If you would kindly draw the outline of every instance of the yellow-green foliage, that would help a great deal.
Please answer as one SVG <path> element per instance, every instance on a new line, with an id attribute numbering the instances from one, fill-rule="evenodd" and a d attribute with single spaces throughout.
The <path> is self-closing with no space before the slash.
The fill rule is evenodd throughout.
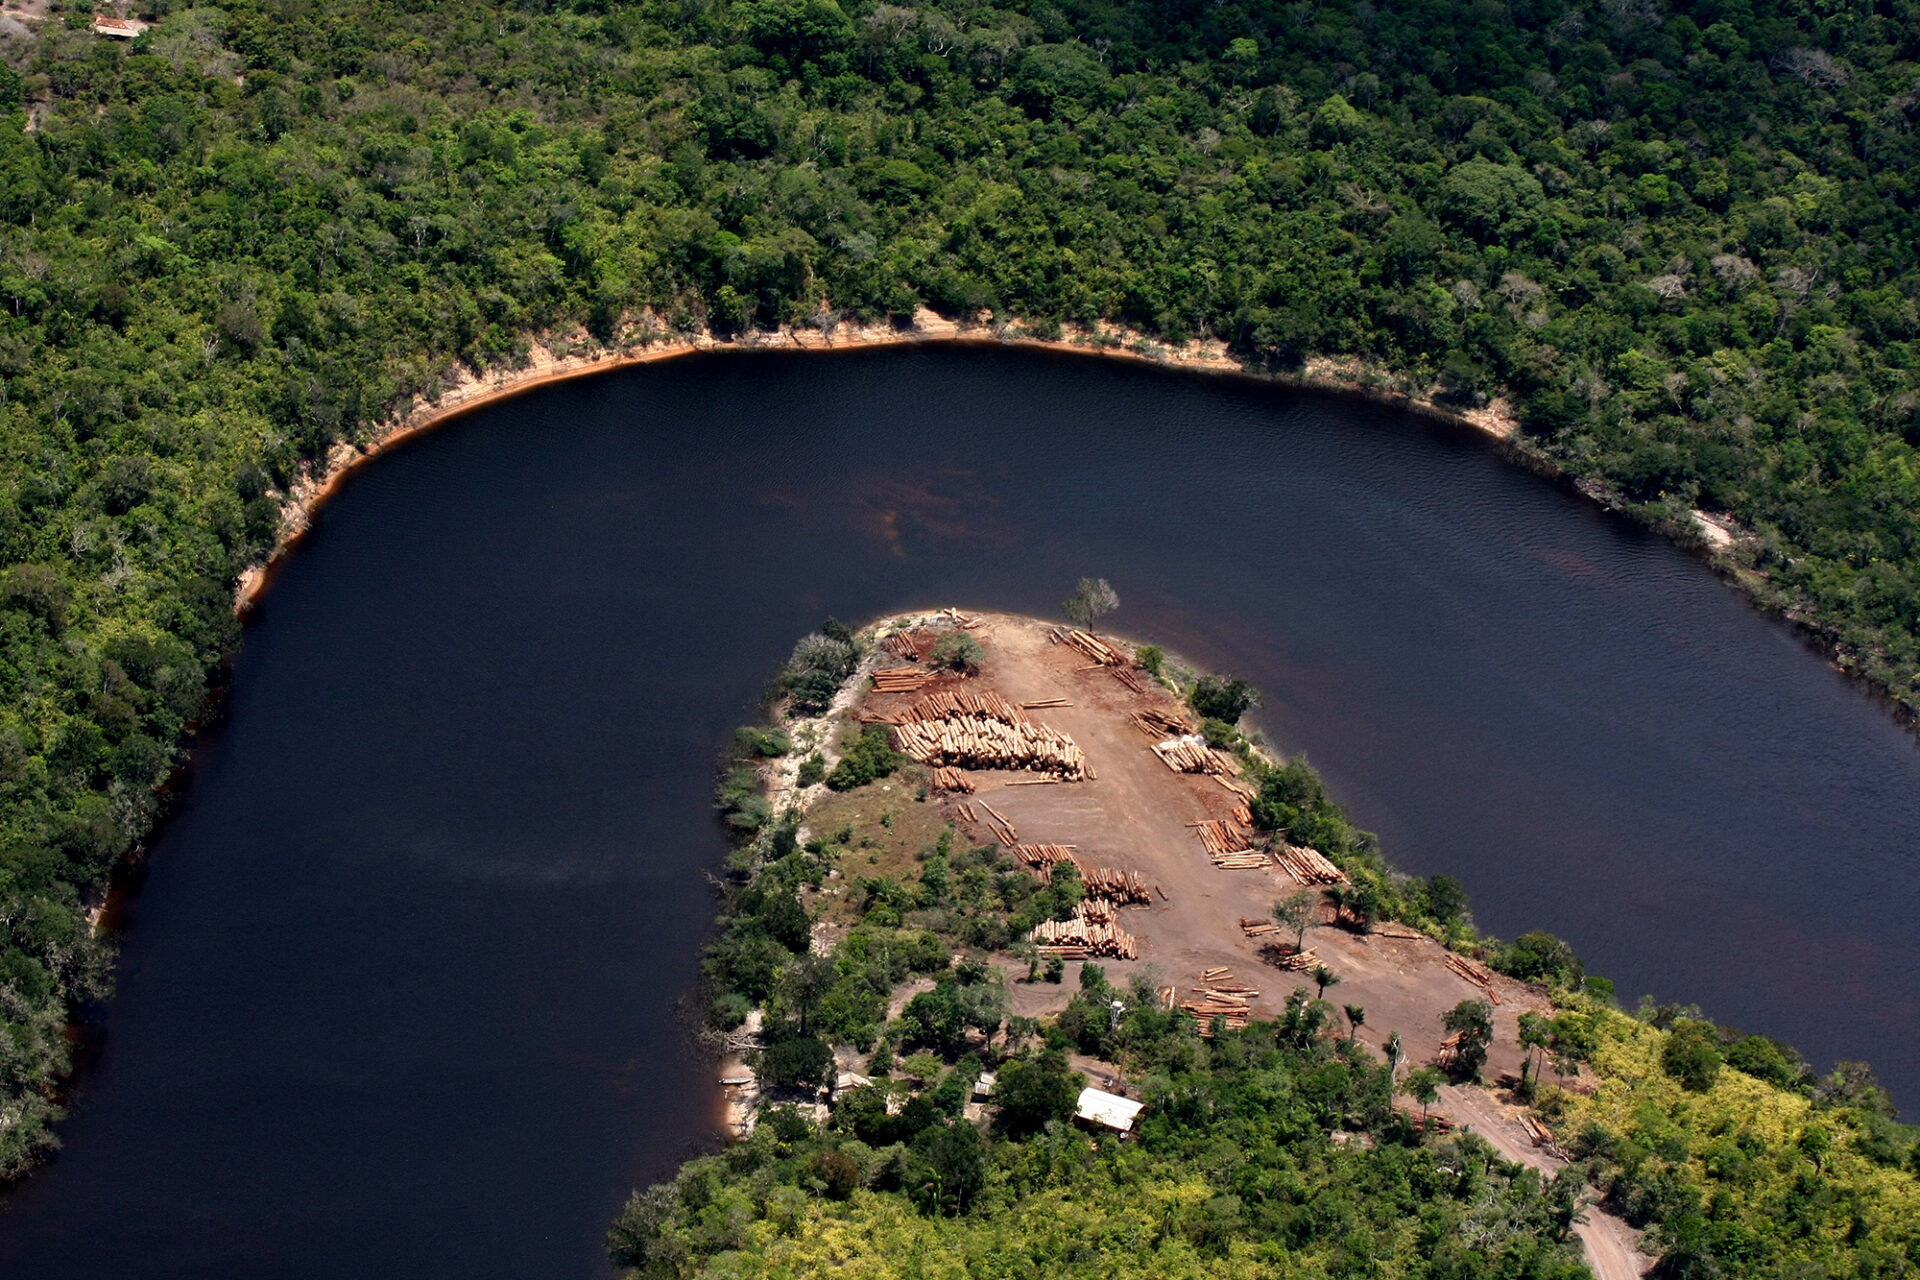
<path id="1" fill-rule="evenodd" d="M 1596 1179 L 1631 1219 L 1659 1223 L 1657 1236 L 1671 1256 L 1715 1262 L 1728 1275 L 1909 1275 L 1920 1259 L 1920 1186 L 1910 1169 L 1890 1166 L 1884 1139 L 1875 1147 L 1875 1119 L 1860 1109 L 1823 1105 L 1730 1068 L 1720 1069 L 1709 1087 L 1693 1092 L 1662 1068 L 1662 1050 L 1673 1033 L 1608 1011 L 1596 1017 L 1599 1045 L 1592 1062 L 1600 1084 L 1591 1096 L 1563 1095 L 1564 1132 L 1577 1153 L 1596 1157 Z"/>

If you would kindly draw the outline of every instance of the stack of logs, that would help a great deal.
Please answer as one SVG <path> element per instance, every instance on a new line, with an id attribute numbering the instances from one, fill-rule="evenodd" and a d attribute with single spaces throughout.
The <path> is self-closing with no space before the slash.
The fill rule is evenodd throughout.
<path id="1" fill-rule="evenodd" d="M 1155 744 L 1152 749 L 1168 768 L 1177 773 L 1223 775 L 1229 772 L 1230 766 L 1225 758 L 1205 745 L 1204 740 L 1194 734 Z"/>
<path id="2" fill-rule="evenodd" d="M 930 651 L 932 639 L 931 634 L 922 631 L 892 633 L 880 644 L 883 650 L 909 662 L 921 661 Z"/>
<path id="3" fill-rule="evenodd" d="M 1190 734 L 1192 727 L 1184 715 L 1178 714 L 1159 708 L 1149 708 L 1132 714 L 1132 721 L 1151 738 L 1158 740 L 1181 737 Z"/>
<path id="4" fill-rule="evenodd" d="M 1262 918 L 1241 918 L 1239 923 L 1244 935 L 1248 937 L 1257 937 L 1269 935 L 1279 931 L 1279 926 L 1272 921 Z"/>
<path id="5" fill-rule="evenodd" d="M 1097 665 L 1115 667 L 1127 665 L 1128 659 L 1112 646 L 1085 631 L 1070 630 L 1065 632 L 1054 631 L 1055 638 L 1066 642 L 1082 652 Z"/>
<path id="6" fill-rule="evenodd" d="M 957 768 L 943 765 L 932 770 L 932 782 L 937 789 L 963 794 L 972 794 L 976 789 L 975 785 L 965 772 Z"/>
<path id="7" fill-rule="evenodd" d="M 1502 1002 L 1493 984 L 1492 975 L 1482 967 L 1451 951 L 1443 953 L 1443 962 L 1454 972 L 1482 990 L 1493 1005 L 1497 1005 Z"/>
<path id="8" fill-rule="evenodd" d="M 1317 952 L 1311 948 L 1297 949 L 1288 944 L 1269 944 L 1261 950 L 1262 958 L 1276 967 L 1293 972 L 1305 972 L 1315 967 L 1319 962 Z"/>
<path id="9" fill-rule="evenodd" d="M 1090 776 L 1083 753 L 1070 736 L 1028 719 L 1019 709 L 996 694 L 943 693 L 927 697 L 893 719 L 894 747 L 909 757 L 929 765 L 962 765 L 975 768 L 1029 769 L 1077 782 Z"/>
<path id="10" fill-rule="evenodd" d="M 1009 819 L 983 799 L 979 802 L 988 815 L 987 825 L 1003 846 L 1011 848 L 1019 845 L 1018 832 Z M 972 805 L 963 805 L 963 815 L 972 813 Z"/>
<path id="11" fill-rule="evenodd" d="M 1038 868 L 1049 868 L 1056 863 L 1071 862 L 1079 866 L 1072 852 L 1075 846 L 1055 844 L 1023 844 L 1014 848 L 1013 853 L 1026 866 Z"/>
<path id="12" fill-rule="evenodd" d="M 1042 921 L 1030 935 L 1042 954 L 1060 956 L 1067 959 L 1085 959 L 1097 957 L 1108 957 L 1129 960 L 1137 958 L 1137 945 L 1135 939 L 1116 924 L 1096 924 L 1077 916 L 1069 921 Z"/>
<path id="13" fill-rule="evenodd" d="M 1336 866 L 1317 851 L 1307 847 L 1287 844 L 1275 851 L 1274 857 L 1287 872 L 1302 883 L 1309 885 L 1349 884 L 1347 876 Z"/>
<path id="14" fill-rule="evenodd" d="M 1236 986 L 1205 986 L 1188 999 L 1177 1003 L 1177 1007 L 1192 1013 L 1200 1023 L 1203 1036 L 1212 1036 L 1215 1017 L 1221 1019 L 1227 1031 L 1245 1028 L 1250 1018 L 1250 1000 L 1259 993 L 1251 988 Z"/>
<path id="15" fill-rule="evenodd" d="M 1120 666 L 1111 668 L 1114 675 L 1120 682 L 1136 694 L 1143 694 L 1147 692 L 1147 687 L 1138 671 L 1130 666 Z"/>
<path id="16" fill-rule="evenodd" d="M 1246 838 L 1231 824 L 1225 821 L 1214 819 L 1187 824 L 1195 829 L 1209 853 L 1213 855 L 1224 855 L 1251 852 L 1251 847 Z"/>
<path id="17" fill-rule="evenodd" d="M 914 692 L 939 678 L 938 673 L 927 671 L 912 667 L 901 666 L 875 670 L 872 675 L 876 693 Z"/>

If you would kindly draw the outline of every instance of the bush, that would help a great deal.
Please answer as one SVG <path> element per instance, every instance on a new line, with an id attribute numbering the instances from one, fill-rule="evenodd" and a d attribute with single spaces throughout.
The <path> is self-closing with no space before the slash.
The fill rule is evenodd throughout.
<path id="1" fill-rule="evenodd" d="M 744 758 L 775 758 L 787 755 L 793 750 L 792 740 L 785 730 L 779 727 L 748 727 L 739 728 L 736 733 L 736 747 L 738 755 Z"/>
<path id="2" fill-rule="evenodd" d="M 1205 719 L 1218 720 L 1234 726 L 1251 706 L 1261 705 L 1261 698 L 1257 690 L 1242 677 L 1207 675 L 1200 678 L 1189 696 L 1189 704 Z"/>
<path id="3" fill-rule="evenodd" d="M 802 787 L 810 787 L 818 784 L 826 778 L 827 769 L 823 758 L 817 751 L 803 761 L 798 769 L 797 782 Z"/>
<path id="4" fill-rule="evenodd" d="M 976 639 L 966 632 L 954 631 L 941 636 L 931 651 L 931 660 L 934 665 L 955 671 L 970 674 L 978 671 L 984 658 L 984 651 Z"/>
<path id="5" fill-rule="evenodd" d="M 1161 677 L 1164 667 L 1164 650 L 1158 645 L 1142 645 L 1136 650 L 1135 659 L 1137 666 L 1157 678 Z"/>
<path id="6" fill-rule="evenodd" d="M 1504 973 L 1524 981 L 1545 982 L 1557 987 L 1572 988 L 1579 985 L 1584 974 L 1584 968 L 1570 944 L 1544 931 L 1535 931 L 1522 935 L 1501 951 L 1494 961 L 1494 967 Z"/>
<path id="7" fill-rule="evenodd" d="M 816 1036 L 797 1036 L 776 1043 L 761 1052 L 760 1072 L 772 1087 L 783 1089 L 810 1090 L 831 1084 L 835 1060 L 831 1048 Z"/>
<path id="8" fill-rule="evenodd" d="M 908 759 L 889 746 L 885 729 L 870 726 L 852 745 L 842 759 L 826 777 L 827 786 L 836 791 L 847 791 L 891 775 Z"/>
<path id="9" fill-rule="evenodd" d="M 1020 1138 L 1042 1131 L 1049 1122 L 1067 1120 L 1072 1114 L 1086 1078 L 1069 1070 L 1064 1054 L 1049 1050 L 1036 1057 L 1017 1059 L 1006 1064 L 997 1075 L 992 1098 L 998 1109 L 995 1121 L 997 1131 L 1010 1137 Z"/>
<path id="10" fill-rule="evenodd" d="M 1718 1076 L 1723 1061 L 1717 1033 L 1711 1024 L 1690 1019 L 1678 1019 L 1669 1033 L 1661 1051 L 1661 1068 L 1690 1091 L 1703 1092 L 1711 1087 Z"/>

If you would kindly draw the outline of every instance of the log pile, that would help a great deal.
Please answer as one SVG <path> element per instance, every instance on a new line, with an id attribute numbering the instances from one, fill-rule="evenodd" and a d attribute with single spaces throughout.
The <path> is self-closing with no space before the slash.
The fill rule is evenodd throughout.
<path id="1" fill-rule="evenodd" d="M 1010 820 L 983 799 L 980 806 L 988 813 L 988 827 L 1004 847 L 1014 848 L 1019 845 L 1018 832 Z"/>
<path id="2" fill-rule="evenodd" d="M 1090 897 L 1109 900 L 1119 904 L 1147 904 L 1151 902 L 1149 885 L 1139 871 L 1128 869 L 1082 867 L 1076 858 L 1075 865 L 1080 868 L 1083 882 Z"/>
<path id="3" fill-rule="evenodd" d="M 1284 844 L 1274 855 L 1279 864 L 1294 878 L 1307 885 L 1349 884 L 1347 876 L 1336 866 L 1317 851 L 1307 847 Z"/>
<path id="4" fill-rule="evenodd" d="M 1051 697 L 1049 698 L 1022 702 L 1018 706 L 1023 710 L 1072 707 L 1071 701 L 1063 697 Z"/>
<path id="5" fill-rule="evenodd" d="M 1134 693 L 1143 694 L 1147 692 L 1147 687 L 1136 669 L 1129 666 L 1112 667 L 1113 673 L 1117 679 Z"/>
<path id="6" fill-rule="evenodd" d="M 935 768 L 932 772 L 932 782 L 937 789 L 963 794 L 972 794 L 976 789 L 975 785 L 965 772 L 955 767 L 945 766 Z"/>
<path id="7" fill-rule="evenodd" d="M 1054 844 L 1023 844 L 1014 848 L 1013 853 L 1025 865 L 1038 868 L 1050 868 L 1053 864 L 1065 862 L 1076 862 L 1072 851 L 1074 846 Z"/>
<path id="8" fill-rule="evenodd" d="M 1245 837 L 1230 824 L 1220 819 L 1187 824 L 1195 829 L 1209 853 L 1213 855 L 1225 855 L 1251 852 L 1251 847 Z"/>
<path id="9" fill-rule="evenodd" d="M 1232 968 L 1225 966 L 1217 966 L 1204 969 L 1199 976 L 1203 984 L 1231 980 L 1233 976 Z"/>
<path id="10" fill-rule="evenodd" d="M 997 695 L 982 695 L 1000 702 L 1017 720 L 986 711 L 963 711 L 942 719 L 914 719 L 893 725 L 893 747 L 917 761 L 934 766 L 951 765 L 990 769 L 1024 769 L 1053 774 L 1072 782 L 1090 776 L 1083 753 L 1070 737 L 1047 726 L 1029 721 Z M 978 700 L 983 696 L 947 694 L 923 700 L 915 709 L 927 702 L 952 699 Z"/>
<path id="11" fill-rule="evenodd" d="M 922 630 L 894 632 L 880 643 L 883 650 L 909 662 L 920 662 L 930 653 L 933 641 L 932 635 Z"/>
<path id="12" fill-rule="evenodd" d="M 897 666 L 875 670 L 872 674 L 875 690 L 879 693 L 893 693 L 914 692 L 939 679 L 939 673 L 922 670 L 914 667 Z"/>
<path id="13" fill-rule="evenodd" d="M 956 626 L 960 629 L 970 631 L 978 628 L 984 620 L 982 617 L 967 618 L 951 606 L 942 611 L 943 615 Z"/>
<path id="14" fill-rule="evenodd" d="M 1117 649 L 1089 633 L 1077 629 L 1064 632 L 1061 638 L 1084 654 L 1097 665 L 1115 667 L 1126 665 L 1129 661 Z"/>
<path id="15" fill-rule="evenodd" d="M 1249 802 L 1258 796 L 1258 789 L 1246 782 L 1223 773 L 1212 775 L 1216 782 L 1243 802 Z M 1251 816 L 1249 811 L 1246 821 L 1250 824 Z"/>
<path id="16" fill-rule="evenodd" d="M 1244 935 L 1248 937 L 1256 937 L 1265 936 L 1279 932 L 1280 926 L 1269 920 L 1262 918 L 1241 918 L 1239 923 Z"/>
<path id="17" fill-rule="evenodd" d="M 1207 747 L 1203 739 L 1194 734 L 1155 744 L 1151 749 L 1174 772 L 1183 773 L 1223 775 L 1231 770 L 1227 760 L 1217 752 Z"/>
<path id="18" fill-rule="evenodd" d="M 1454 972 L 1483 991 L 1493 1005 L 1499 1005 L 1501 1000 L 1494 986 L 1491 973 L 1480 966 L 1455 953 L 1449 951 L 1443 954 L 1443 962 Z"/>
<path id="19" fill-rule="evenodd" d="M 925 696 L 898 713 L 893 723 L 900 724 L 935 722 L 961 718 L 988 718 L 1010 725 L 1032 724 L 1031 720 L 1015 705 L 992 690 L 973 691 L 953 690 Z"/>
<path id="20" fill-rule="evenodd" d="M 1116 924 L 1093 924 L 1079 917 L 1066 921 L 1043 921 L 1035 928 L 1030 936 L 1042 954 L 1057 955 L 1069 959 L 1105 957 L 1129 960 L 1137 958 L 1137 941 Z"/>
<path id="21" fill-rule="evenodd" d="M 1209 853 L 1209 859 L 1216 868 L 1234 870 L 1252 870 L 1264 868 L 1270 865 L 1267 855 L 1261 852 L 1249 850 L 1249 851 L 1230 853 Z"/>
<path id="22" fill-rule="evenodd" d="M 1178 1007 L 1192 1013 L 1200 1023 L 1203 1035 L 1212 1036 L 1213 1022 L 1216 1017 L 1222 1019 L 1227 1030 L 1236 1030 L 1246 1027 L 1250 1017 L 1249 998 L 1238 993 L 1212 988 L 1207 988 L 1196 993 L 1189 999 L 1178 1002 Z"/>
<path id="23" fill-rule="evenodd" d="M 959 816 L 966 822 L 971 824 L 980 821 L 971 803 L 962 802 L 958 807 Z"/>
<path id="24" fill-rule="evenodd" d="M 1117 917 L 1115 904 L 1106 900 L 1089 897 L 1076 904 L 1074 910 L 1075 918 L 1083 921 L 1090 925 L 1113 925 Z"/>
<path id="25" fill-rule="evenodd" d="M 1192 727 L 1185 716 L 1159 708 L 1151 708 L 1133 713 L 1131 720 L 1150 737 L 1157 741 L 1190 734 Z"/>
<path id="26" fill-rule="evenodd" d="M 1389 924 L 1375 924 L 1371 930 L 1371 936 L 1384 938 L 1406 940 L 1421 940 L 1428 936 L 1418 931 L 1401 925 Z"/>
<path id="27" fill-rule="evenodd" d="M 1242 802 L 1235 809 L 1232 816 L 1235 822 L 1243 826 L 1251 827 L 1254 823 L 1249 806 Z"/>
<path id="28" fill-rule="evenodd" d="M 1555 1145 L 1554 1135 L 1547 1126 L 1531 1114 L 1523 1113 L 1519 1120 L 1536 1147 L 1551 1147 Z"/>
<path id="29" fill-rule="evenodd" d="M 1278 968 L 1293 972 L 1305 972 L 1319 964 L 1317 952 L 1310 948 L 1299 950 L 1289 944 L 1269 943 L 1262 947 L 1260 953 L 1264 961 Z"/>

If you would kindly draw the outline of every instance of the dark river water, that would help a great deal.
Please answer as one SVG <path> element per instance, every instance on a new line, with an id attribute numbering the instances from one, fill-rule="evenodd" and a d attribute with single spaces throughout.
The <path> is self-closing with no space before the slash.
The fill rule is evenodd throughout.
<path id="1" fill-rule="evenodd" d="M 399 450 L 346 486 L 263 602 L 236 670 L 226 723 L 208 743 L 127 914 L 122 977 L 74 1096 L 65 1150 L 0 1212 L 0 1274 L 10 1277 L 603 1276 L 600 1236 L 629 1189 L 663 1175 L 711 1131 L 715 1091 L 676 1024 L 712 905 L 704 875 L 723 852 L 708 806 L 715 757 L 795 638 L 829 613 L 853 620 L 926 604 L 1050 613 L 1081 574 L 1110 577 L 1125 602 L 1114 626 L 1254 680 L 1268 695 L 1258 721 L 1284 750 L 1304 751 L 1403 868 L 1461 877 L 1485 929 L 1561 933 L 1630 1000 L 1646 991 L 1794 1041 L 1816 1059 L 1868 1057 L 1910 1110 L 1920 1099 L 1912 1030 L 1920 1024 L 1920 749 L 1881 707 L 1681 552 L 1502 460 L 1480 439 L 1371 406 L 1059 356 L 922 352 L 701 358 L 576 383 L 495 407 Z"/>

